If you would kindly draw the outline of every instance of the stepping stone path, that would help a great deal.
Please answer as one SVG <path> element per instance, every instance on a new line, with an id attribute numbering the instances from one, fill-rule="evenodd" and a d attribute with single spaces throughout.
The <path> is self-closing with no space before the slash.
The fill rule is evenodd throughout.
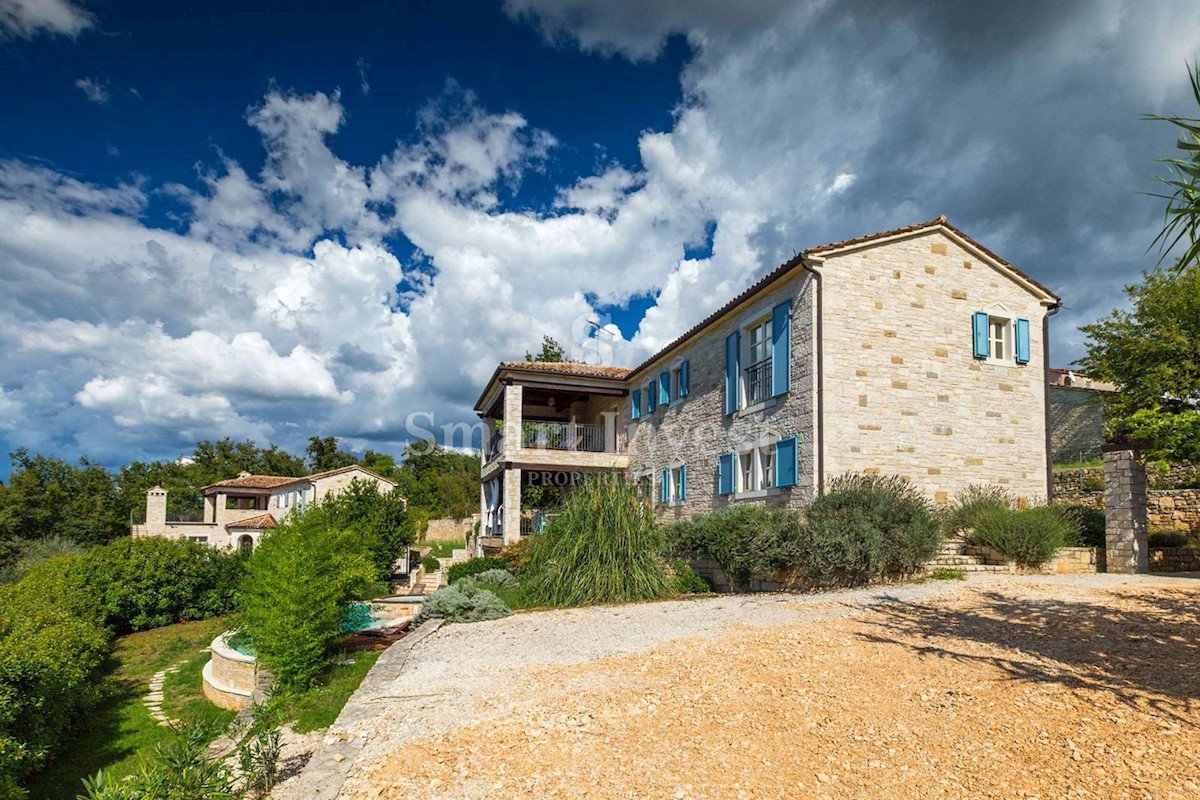
<path id="1" fill-rule="evenodd" d="M 170 667 L 159 671 L 153 675 L 149 683 L 149 690 L 142 701 L 154 720 L 161 726 L 170 726 L 178 722 L 167 715 L 162 711 L 162 703 L 164 699 L 163 688 L 167 675 L 177 673 L 186 659 Z M 210 648 L 204 648 L 203 652 L 209 652 Z"/>

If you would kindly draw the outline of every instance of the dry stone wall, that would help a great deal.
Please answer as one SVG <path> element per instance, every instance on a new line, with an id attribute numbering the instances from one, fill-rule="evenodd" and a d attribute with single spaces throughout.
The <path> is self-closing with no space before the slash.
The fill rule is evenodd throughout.
<path id="1" fill-rule="evenodd" d="M 1152 488 L 1192 481 L 1193 467 L 1173 468 L 1171 473 L 1165 475 L 1152 466 L 1146 469 L 1148 483 L 1151 487 L 1147 492 L 1147 517 L 1149 530 L 1172 530 L 1200 537 L 1200 488 Z M 1055 472 L 1054 477 L 1054 497 L 1056 502 L 1081 504 L 1100 509 L 1104 509 L 1103 468 Z"/>
<path id="2" fill-rule="evenodd" d="M 1105 440 L 1104 433 L 1104 414 L 1100 391 L 1087 388 L 1051 385 L 1049 391 L 1051 422 L 1051 455 L 1054 463 L 1076 463 L 1098 458 Z"/>

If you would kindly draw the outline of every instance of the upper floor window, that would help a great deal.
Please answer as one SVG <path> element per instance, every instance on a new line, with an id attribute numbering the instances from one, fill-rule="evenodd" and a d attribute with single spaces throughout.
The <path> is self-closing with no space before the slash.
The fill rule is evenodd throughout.
<path id="1" fill-rule="evenodd" d="M 1030 327 L 1028 318 L 1015 318 L 980 310 L 972 314 L 973 334 L 973 358 L 996 364 L 1027 364 L 1030 360 Z"/>
<path id="2" fill-rule="evenodd" d="M 790 353 L 792 302 L 788 300 L 773 307 L 770 313 L 743 324 L 726 338 L 725 413 L 732 414 L 740 409 L 761 404 L 790 390 Z"/>

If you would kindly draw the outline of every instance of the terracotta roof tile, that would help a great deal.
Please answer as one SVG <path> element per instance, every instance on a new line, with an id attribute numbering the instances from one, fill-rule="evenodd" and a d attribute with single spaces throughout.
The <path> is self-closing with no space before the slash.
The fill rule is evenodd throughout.
<path id="1" fill-rule="evenodd" d="M 225 524 L 226 529 L 268 529 L 276 527 L 276 521 L 272 514 L 267 513 L 257 516 Z"/>
<path id="2" fill-rule="evenodd" d="M 501 369 L 519 370 L 542 373 L 606 379 L 623 380 L 632 370 L 622 367 L 571 362 L 541 362 L 509 361 L 499 364 Z"/>
<path id="3" fill-rule="evenodd" d="M 235 478 L 222 481 L 203 487 L 201 491 L 216 488 L 271 489 L 299 481 L 304 479 L 294 477 L 246 474 Z"/>

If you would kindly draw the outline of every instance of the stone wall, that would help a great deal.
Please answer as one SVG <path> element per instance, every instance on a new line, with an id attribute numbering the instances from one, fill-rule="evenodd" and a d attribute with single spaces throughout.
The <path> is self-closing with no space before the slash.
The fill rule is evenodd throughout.
<path id="1" fill-rule="evenodd" d="M 1104 558 L 1105 553 L 1104 548 L 1088 547 L 1068 547 L 1060 549 L 1053 558 L 1036 571 L 1041 574 L 1070 574 L 1103 572 L 1105 567 Z"/>
<path id="2" fill-rule="evenodd" d="M 649 381 L 685 358 L 689 363 L 689 395 L 628 423 L 629 473 L 634 479 L 649 474 L 652 484 L 651 498 L 658 500 L 663 470 L 682 463 L 687 465 L 687 499 L 681 503 L 665 506 L 655 503 L 661 520 L 669 522 L 739 501 L 718 494 L 718 462 L 721 455 L 753 442 L 796 436 L 798 451 L 798 483 L 794 488 L 771 490 L 767 503 L 796 508 L 807 504 L 814 492 L 813 403 L 814 381 L 813 350 L 813 292 L 811 276 L 799 271 L 749 300 L 718 323 L 710 326 L 679 350 L 671 352 L 634 377 L 629 386 L 645 390 Z M 790 393 L 773 398 L 760 410 L 724 414 L 725 337 L 757 317 L 770 314 L 773 307 L 789 298 L 793 301 L 790 350 Z M 627 419 L 630 415 L 628 399 L 622 414 Z"/>
<path id="3" fill-rule="evenodd" d="M 1167 573 L 1200 571 L 1200 549 L 1194 548 L 1181 547 L 1177 548 L 1154 548 L 1149 551 L 1149 563 L 1150 571 Z"/>
<path id="4" fill-rule="evenodd" d="M 1147 517 L 1149 530 L 1171 530 L 1188 533 L 1200 539 L 1200 488 L 1178 489 L 1152 488 L 1147 491 Z M 1103 490 L 1094 490 L 1096 479 L 1102 480 L 1102 468 L 1055 473 L 1055 501 L 1062 503 L 1076 503 L 1100 509 L 1104 508 Z M 1147 469 L 1149 483 L 1154 486 L 1154 466 Z"/>
<path id="5" fill-rule="evenodd" d="M 1131 449 L 1104 451 L 1104 496 L 1106 520 L 1106 571 L 1114 573 L 1148 573 L 1147 508 L 1147 492 L 1145 468 L 1136 451 Z"/>
<path id="6" fill-rule="evenodd" d="M 474 514 L 469 517 L 459 520 L 448 518 L 433 519 L 429 520 L 425 537 L 425 541 L 452 541 L 465 540 L 472 532 L 476 523 L 480 518 L 479 514 Z"/>
<path id="7" fill-rule="evenodd" d="M 1051 455 L 1054 463 L 1075 463 L 1099 458 L 1104 439 L 1104 415 L 1101 392 L 1088 388 L 1051 385 L 1049 389 L 1051 424 Z"/>
<path id="8" fill-rule="evenodd" d="M 828 257 L 821 266 L 826 320 L 824 339 L 827 476 L 852 471 L 902 475 L 940 505 L 969 484 L 998 484 L 1029 500 L 1046 497 L 1048 490 L 1045 400 L 1047 373 L 1043 350 L 1043 320 L 1046 309 L 1034 294 L 944 233 L 935 231 Z M 1029 320 L 1030 362 L 973 358 L 972 315 L 976 311 Z"/>

